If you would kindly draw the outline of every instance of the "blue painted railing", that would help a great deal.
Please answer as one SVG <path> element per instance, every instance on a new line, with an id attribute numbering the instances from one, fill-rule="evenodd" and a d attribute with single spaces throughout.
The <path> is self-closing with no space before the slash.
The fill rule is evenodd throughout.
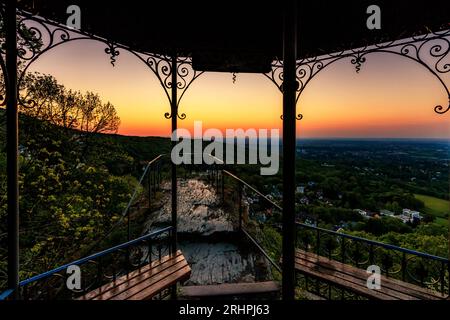
<path id="1" fill-rule="evenodd" d="M 101 260 L 113 254 L 124 251 L 126 258 L 123 266 L 116 266 L 117 273 L 113 271 L 112 280 L 119 274 L 129 271 L 131 267 L 137 268 L 144 264 L 151 263 L 154 256 L 161 260 L 163 246 L 161 242 L 167 242 L 166 251 L 171 254 L 170 238 L 173 227 L 169 226 L 134 239 L 107 249 L 82 258 L 63 265 L 56 268 L 19 282 L 20 298 L 34 298 L 32 295 L 28 297 L 23 291 L 28 286 L 41 283 L 51 278 L 56 275 L 63 280 L 66 277 L 60 273 L 65 273 L 69 266 L 81 266 L 89 263 L 96 262 L 97 270 L 93 283 L 100 285 L 106 281 L 111 280 L 104 276 L 101 271 L 103 268 Z M 147 256 L 143 258 L 135 265 L 131 262 L 133 253 L 129 252 L 133 248 L 142 248 L 143 244 L 146 244 Z M 0 300 L 5 300 L 15 292 L 12 290 L 7 290 L 0 295 Z M 152 242 L 158 241 L 157 253 L 153 253 Z M 78 291 L 74 291 L 75 294 L 82 294 L 93 286 Z M 168 236 L 162 239 L 161 236 L 167 233 Z"/>

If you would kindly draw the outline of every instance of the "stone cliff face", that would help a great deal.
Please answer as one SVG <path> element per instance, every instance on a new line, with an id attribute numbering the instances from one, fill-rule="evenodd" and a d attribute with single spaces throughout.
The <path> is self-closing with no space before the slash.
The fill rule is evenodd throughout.
<path id="1" fill-rule="evenodd" d="M 180 180 L 178 186 L 178 232 L 181 233 L 195 234 L 203 236 L 207 236 L 217 232 L 233 232 L 233 227 L 231 222 L 220 206 L 220 200 L 213 188 L 201 180 L 192 179 Z M 168 224 L 171 220 L 171 208 L 170 183 L 168 181 L 161 186 L 165 192 L 164 205 L 154 216 L 154 220 L 149 222 L 153 225 Z"/>
<path id="2" fill-rule="evenodd" d="M 263 257 L 258 253 L 235 231 L 227 213 L 221 207 L 220 199 L 217 195 L 214 188 L 202 180 L 196 179 L 180 179 L 178 185 L 178 222 L 179 246 L 192 268 L 191 278 L 188 282 L 189 285 L 198 285 L 243 282 L 250 282 L 268 278 L 269 268 Z M 170 182 L 164 182 L 161 187 L 163 192 L 162 205 L 157 211 L 153 212 L 146 224 L 146 230 L 150 231 L 162 225 L 169 225 L 171 220 L 171 207 Z"/>

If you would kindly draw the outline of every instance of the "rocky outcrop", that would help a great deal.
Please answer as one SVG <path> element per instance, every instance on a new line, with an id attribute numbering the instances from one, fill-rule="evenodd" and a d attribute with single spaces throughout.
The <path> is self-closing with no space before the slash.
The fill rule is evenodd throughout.
<path id="1" fill-rule="evenodd" d="M 206 236 L 208 236 L 216 232 L 233 232 L 233 226 L 229 218 L 220 206 L 220 200 L 215 191 L 211 186 L 200 180 L 194 179 L 189 179 L 185 180 L 180 180 L 178 184 L 178 232 Z M 165 190 L 163 199 L 164 205 L 154 214 L 152 214 L 153 218 L 147 227 L 149 229 L 153 226 L 164 224 L 169 224 L 171 220 L 171 210 L 170 183 L 167 182 L 162 185 L 162 189 Z"/>
<path id="2" fill-rule="evenodd" d="M 187 285 L 203 285 L 227 283 L 250 282 L 261 280 L 266 280 L 269 270 L 267 263 L 264 258 L 243 240 L 242 236 L 235 231 L 227 213 L 222 209 L 220 199 L 212 186 L 199 179 L 179 179 L 178 188 L 178 220 L 179 246 L 191 267 L 192 273 Z M 164 225 L 169 225 L 171 220 L 171 207 L 170 182 L 164 182 L 161 186 L 163 195 L 162 195 L 160 208 L 151 214 L 146 226 L 147 231 L 155 230 Z"/>

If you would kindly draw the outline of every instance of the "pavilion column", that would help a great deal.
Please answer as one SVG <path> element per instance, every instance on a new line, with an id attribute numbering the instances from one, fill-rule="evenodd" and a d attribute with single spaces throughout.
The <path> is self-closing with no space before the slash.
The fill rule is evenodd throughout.
<path id="1" fill-rule="evenodd" d="M 18 175 L 18 119 L 17 96 L 17 33 L 16 12 L 17 0 L 7 0 L 5 9 L 6 31 L 6 76 L 4 74 L 6 86 L 6 112 L 7 144 L 6 148 L 7 154 L 7 202 L 8 224 L 8 288 L 14 290 L 13 298 L 18 298 L 19 272 L 19 198 Z"/>
<path id="2" fill-rule="evenodd" d="M 177 92 L 177 59 L 176 55 L 173 55 L 171 61 L 171 109 L 172 143 L 172 150 L 176 143 L 176 142 L 173 136 L 174 133 L 177 128 L 178 103 Z M 175 253 L 177 249 L 177 177 L 176 166 L 172 161 L 171 166 L 171 206 L 172 214 L 171 218 L 173 230 L 172 231 L 172 240 L 171 244 L 172 252 Z"/>
<path id="3" fill-rule="evenodd" d="M 283 256 L 282 271 L 282 295 L 284 300 L 293 300 L 295 295 L 295 222 L 295 180 L 296 124 L 296 91 L 298 87 L 298 83 L 296 80 L 296 59 L 297 37 L 296 33 L 297 25 L 297 9 L 295 0 L 285 0 L 284 5 L 283 52 L 283 141 L 283 200 L 282 223 L 282 252 Z"/>

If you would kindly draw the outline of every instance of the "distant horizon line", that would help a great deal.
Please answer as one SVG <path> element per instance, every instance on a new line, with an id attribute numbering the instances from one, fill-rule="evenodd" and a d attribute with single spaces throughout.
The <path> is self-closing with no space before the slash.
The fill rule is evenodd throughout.
<path id="1" fill-rule="evenodd" d="M 431 137 L 340 137 L 300 137 L 295 140 L 370 140 L 374 141 L 387 140 L 418 141 L 443 141 L 450 142 L 450 137 L 437 137 L 439 138 Z M 113 133 L 109 135 L 114 135 L 127 137 L 150 138 L 161 138 L 170 139 L 170 135 L 165 136 L 159 135 L 130 135 L 117 133 Z M 279 138 L 282 140 L 282 137 Z"/>

